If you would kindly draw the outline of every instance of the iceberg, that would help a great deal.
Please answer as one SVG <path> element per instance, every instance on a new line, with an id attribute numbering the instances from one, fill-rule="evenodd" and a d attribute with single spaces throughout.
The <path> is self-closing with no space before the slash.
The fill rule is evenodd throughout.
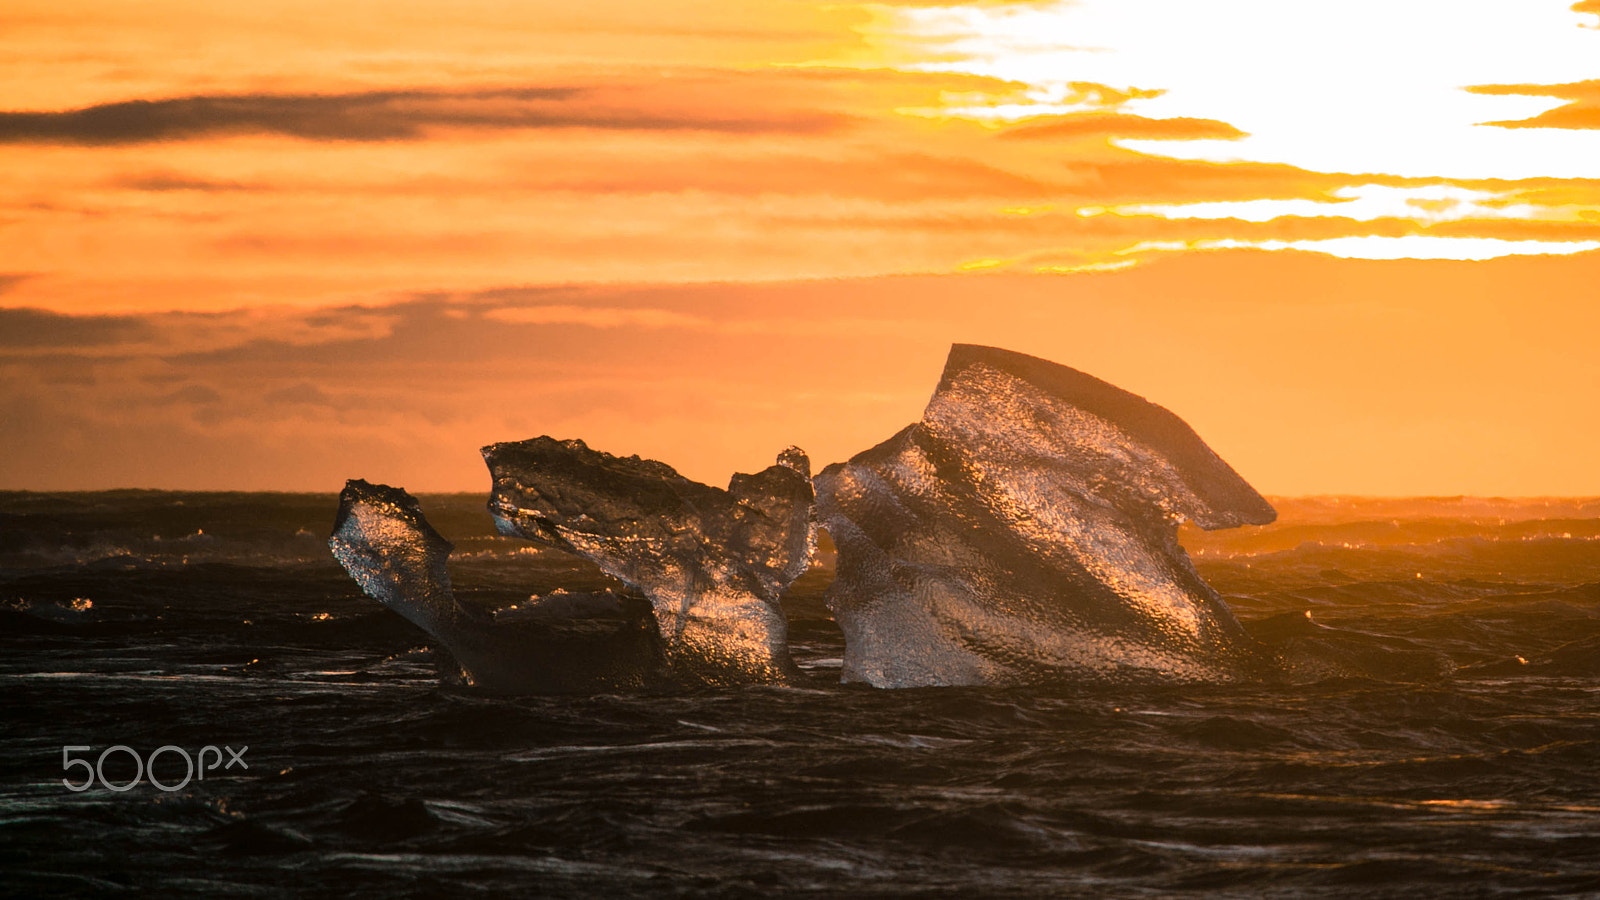
<path id="1" fill-rule="evenodd" d="M 402 489 L 357 479 L 346 482 L 330 542 L 333 554 L 365 592 L 436 638 L 456 661 L 462 682 L 494 693 L 556 693 L 641 688 L 668 682 L 669 676 L 658 633 L 648 605 L 605 591 L 589 595 L 558 591 L 491 614 L 457 601 L 446 564 L 453 546 L 428 523 L 417 500 Z"/>
<path id="2" fill-rule="evenodd" d="M 846 637 L 842 680 L 887 688 L 1052 682 L 1216 682 L 1259 676 L 1270 665 L 1216 593 L 1199 577 L 1176 537 L 1184 519 L 1210 529 L 1272 522 L 1274 509 L 1172 412 L 1070 367 L 998 348 L 953 345 L 940 381 L 919 422 L 845 462 L 828 466 L 816 478 L 818 517 L 838 548 L 837 576 L 825 599 Z"/>
<path id="3" fill-rule="evenodd" d="M 500 532 L 578 555 L 641 592 L 650 601 L 668 665 L 685 680 L 713 684 L 790 681 L 797 673 L 787 647 L 787 623 L 778 598 L 809 566 L 817 537 L 809 459 L 796 447 L 785 450 L 774 465 L 756 474 L 734 474 L 726 491 L 687 479 L 665 464 L 636 456 L 623 458 L 590 449 L 582 440 L 539 439 L 493 444 L 481 450 L 494 482 L 488 506 Z"/>
<path id="4" fill-rule="evenodd" d="M 581 441 L 543 437 L 482 448 L 493 482 L 488 507 L 499 531 L 587 559 L 643 597 L 556 591 L 491 615 L 456 602 L 446 565 L 452 546 L 428 525 L 415 499 L 400 489 L 351 480 L 344 490 L 331 547 L 362 589 L 436 637 L 456 659 L 467 681 L 503 692 L 571 691 L 669 684 L 784 683 L 796 678 L 780 596 L 810 567 L 820 523 L 837 547 L 836 575 L 824 599 L 845 637 L 842 680 L 887 688 L 1034 683 L 1221 682 L 1270 676 L 1286 666 L 1247 634 L 1216 592 L 1203 582 L 1176 538 L 1184 520 L 1211 529 L 1272 522 L 1274 509 L 1179 418 L 1162 407 L 1072 368 L 1004 349 L 957 344 L 920 421 L 812 479 L 806 454 L 791 447 L 760 473 L 734 475 L 726 490 L 689 480 L 662 462 L 597 452 Z"/>

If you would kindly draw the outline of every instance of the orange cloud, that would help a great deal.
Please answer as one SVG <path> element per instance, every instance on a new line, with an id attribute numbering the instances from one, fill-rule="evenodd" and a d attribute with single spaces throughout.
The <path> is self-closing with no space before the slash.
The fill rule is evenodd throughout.
<path id="1" fill-rule="evenodd" d="M 258 191 L 267 189 L 264 185 L 243 183 L 238 181 L 222 181 L 199 178 L 169 171 L 150 170 L 142 173 L 116 176 L 108 180 L 108 186 L 118 189 L 155 192 L 190 191 L 219 192 Z"/>
<path id="2" fill-rule="evenodd" d="M 1312 172 L 1289 165 L 1264 163 L 1214 163 L 1160 158 L 1124 151 L 1065 159 L 1062 164 L 1068 173 L 1071 195 L 1091 204 L 1146 202 L 1169 198 L 1174 202 L 1250 198 L 1291 198 L 1323 195 L 1353 180 L 1349 175 Z"/>
<path id="3" fill-rule="evenodd" d="M 984 265 L 1124 266 L 1160 255 L 1131 248 L 1213 241 L 1290 241 L 1361 237 L 1541 235 L 1544 240 L 1584 240 L 1599 193 L 1576 179 L 1477 182 L 1311 171 L 1284 164 L 1184 162 L 1121 147 L 1120 138 L 1234 139 L 1242 132 L 1218 118 L 1153 118 L 1129 110 L 1167 99 L 1162 92 L 1067 80 L 1054 100 L 1095 109 L 1006 125 L 935 114 L 955 103 L 993 109 L 1025 107 L 1033 92 L 1021 83 L 958 73 L 818 64 L 802 48 L 854 46 L 871 9 L 795 4 L 756 13 L 729 0 L 665 0 L 659 10 L 615 2 L 535 16 L 520 8 L 472 6 L 483 22 L 426 23 L 427 3 L 397 0 L 381 46 L 303 19 L 258 23 L 241 8 L 155 0 L 163 15 L 193 14 L 197 35 L 238 38 L 257 28 L 262 50 L 245 60 L 295 59 L 297 76 L 283 81 L 223 68 L 207 81 L 181 56 L 145 60 L 158 79 L 132 73 L 107 103 L 107 86 L 57 80 L 58 93 L 17 91 L 31 108 L 0 115 L 1 270 L 35 274 L 5 285 L 4 304 L 73 311 L 365 305 L 420 290 L 466 291 L 526 283 L 760 281 L 954 271 Z M 1373 184 L 1471 186 L 1498 196 L 1472 201 L 1539 224 L 1522 227 L 1462 212 L 1446 230 L 1429 223 L 1454 199 L 1416 200 L 1409 208 L 1341 216 L 1341 193 Z M 534 35 L 580 48 L 532 67 L 473 65 L 474 51 Z M 1312 202 L 1312 213 L 1225 210 L 1190 219 L 1124 210 L 1128 205 L 1243 204 L 1266 200 Z M 108 61 L 149 31 L 144 21 L 112 5 L 99 8 L 108 31 L 85 39 Z M 68 27 L 60 13 L 28 0 L 33 13 L 6 20 L 42 34 Z M 40 38 L 31 53 L 67 66 L 66 50 Z M 333 61 L 325 70 L 293 55 L 310 46 Z M 433 70 L 399 51 L 426 47 L 438 55 Z M 77 95 L 91 99 L 41 108 L 40 98 Z M 14 60 L 0 62 L 0 74 L 22 71 Z"/>
<path id="4" fill-rule="evenodd" d="M 1177 140 L 1232 139 L 1243 137 L 1243 133 L 1227 123 L 1214 120 L 1190 118 L 1156 119 L 1122 113 L 1083 113 L 1068 115 L 1038 117 L 1026 120 L 1004 132 L 1007 137 L 1034 139 L 1118 138 L 1173 139 Z"/>
<path id="5" fill-rule="evenodd" d="M 11 285 L 5 303 L 65 310 L 216 309 L 271 303 L 314 306 L 372 302 L 393 292 L 556 281 L 698 281 L 947 272 L 979 259 L 1071 265 L 1129 262 L 1125 249 L 1151 241 L 1306 239 L 1426 233 L 1424 221 L 1394 217 L 1363 222 L 1339 216 L 1336 192 L 1354 185 L 1462 185 L 1552 210 L 1550 217 L 1582 224 L 1600 196 L 1594 185 L 1579 181 L 1463 182 L 1311 172 L 1285 165 L 1181 161 L 1139 154 L 1106 143 L 1016 139 L 977 123 L 904 117 L 872 119 L 847 110 L 853 84 L 903 94 L 934 90 L 936 78 L 828 75 L 733 78 L 732 83 L 771 86 L 773 94 L 814 100 L 810 108 L 848 116 L 844 129 L 822 133 L 734 135 L 677 130 L 638 136 L 609 130 L 556 129 L 531 142 L 507 130 L 408 141 L 328 142 L 263 137 L 142 146 L 0 148 L 15 178 L 0 190 L 0 214 L 17 222 L 0 248 L 0 269 L 36 273 Z M 1286 213 L 1264 224 L 1229 217 L 1177 222 L 1152 215 L 1079 214 L 1131 205 L 1308 198 L 1326 203 L 1331 214 L 1310 220 Z M 1447 233 L 1497 237 L 1514 229 L 1470 216 Z"/>
<path id="6" fill-rule="evenodd" d="M 817 113 L 768 115 L 758 110 L 682 96 L 699 85 L 665 86 L 658 84 L 616 86 L 603 93 L 593 88 L 528 88 L 462 91 L 383 91 L 328 95 L 264 94 L 184 97 L 158 100 L 134 100 L 60 112 L 0 112 L 0 142 L 109 145 L 192 139 L 235 134 L 275 134 L 310 140 L 357 141 L 418 140 L 431 128 L 533 129 L 570 128 L 653 131 L 687 130 L 721 132 L 803 132 L 824 130 L 839 124 L 837 117 Z"/>
<path id="7" fill-rule="evenodd" d="M 519 174 L 519 183 L 525 188 L 604 194 L 690 191 L 742 195 L 776 194 L 845 196 L 904 202 L 937 198 L 1033 199 L 1047 197 L 1062 184 L 964 156 L 931 154 L 887 148 L 857 146 L 806 154 L 783 149 L 751 156 L 715 148 L 689 153 L 666 148 L 644 159 L 631 154 L 596 154 L 562 168 L 531 166 Z"/>
<path id="8" fill-rule="evenodd" d="M 259 94 L 338 94 L 423 88 L 444 91 L 544 83 L 578 69 L 604 73 L 626 68 L 649 72 L 697 67 L 738 69 L 778 62 L 798 63 L 835 57 L 862 43 L 852 27 L 870 18 L 865 10 L 809 3 L 738 0 L 591 0 L 582 4 L 506 3 L 501 0 L 460 0 L 443 9 L 436 0 L 390 0 L 377 15 L 370 4 L 331 6 L 309 0 L 271 0 L 250 4 L 219 4 L 202 0 L 147 0 L 134 10 L 118 0 L 12 0 L 0 8 L 0 33 L 7 35 L 7 53 L 0 57 L 0 93 L 14 109 L 43 110 L 88 107 L 135 97 Z"/>
<path id="9" fill-rule="evenodd" d="M 1510 95 L 1552 97 L 1567 100 L 1567 104 L 1523 120 L 1487 122 L 1483 124 L 1506 128 L 1542 128 L 1593 129 L 1600 128 L 1600 79 L 1582 82 L 1557 85 L 1483 85 L 1467 88 L 1474 93 L 1489 95 Z"/>

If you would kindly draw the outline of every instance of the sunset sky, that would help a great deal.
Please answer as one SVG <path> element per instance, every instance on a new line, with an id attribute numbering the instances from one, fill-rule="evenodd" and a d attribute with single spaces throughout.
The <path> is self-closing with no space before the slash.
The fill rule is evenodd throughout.
<path id="1" fill-rule="evenodd" d="M 156 488 L 336 490 L 351 476 L 425 490 L 486 490 L 478 445 L 547 434 L 656 458 L 710 483 L 767 466 L 785 445 L 800 444 L 819 466 L 871 446 L 920 416 L 951 341 L 995 344 L 1078 367 L 1174 410 L 1262 493 L 1600 495 L 1600 0 L 1352 0 L 1334 5 L 1261 0 L 1089 0 L 959 5 L 743 0 L 375 2 L 6 0 L 0 25 L 0 489 Z"/>

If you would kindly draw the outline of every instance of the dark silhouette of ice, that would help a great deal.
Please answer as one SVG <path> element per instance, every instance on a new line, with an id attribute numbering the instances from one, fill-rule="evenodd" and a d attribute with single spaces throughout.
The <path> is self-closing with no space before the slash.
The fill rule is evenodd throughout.
<path id="1" fill-rule="evenodd" d="M 590 449 L 581 441 L 541 437 L 526 441 L 494 444 L 482 449 L 494 483 L 488 506 L 500 531 L 578 555 L 643 593 L 652 604 L 669 663 L 682 675 L 707 683 L 785 681 L 796 673 L 786 645 L 787 623 L 778 601 L 784 589 L 807 570 L 815 544 L 814 500 L 807 457 L 797 447 L 783 451 L 775 465 L 753 475 L 735 474 L 726 491 L 686 479 L 666 464 L 633 456 L 622 458 Z"/>
<path id="2" fill-rule="evenodd" d="M 446 563 L 453 546 L 429 525 L 417 501 L 402 489 L 351 479 L 344 488 L 330 544 L 334 554 L 363 590 L 437 639 L 454 658 L 466 683 L 497 693 L 576 692 L 645 687 L 670 679 L 654 621 L 644 603 L 631 604 L 609 591 L 589 595 L 557 591 L 492 615 L 456 601 Z"/>
<path id="3" fill-rule="evenodd" d="M 837 575 L 826 600 L 847 639 L 842 679 L 884 687 L 1101 680 L 1215 681 L 1235 679 L 1259 671 L 1262 656 L 1217 594 L 1201 580 L 1177 540 L 1177 526 L 1186 518 L 1209 530 L 1274 520 L 1273 508 L 1169 411 L 1074 369 L 1010 351 L 956 344 L 922 419 L 878 446 L 825 469 L 816 479 L 819 519 L 838 547 Z"/>

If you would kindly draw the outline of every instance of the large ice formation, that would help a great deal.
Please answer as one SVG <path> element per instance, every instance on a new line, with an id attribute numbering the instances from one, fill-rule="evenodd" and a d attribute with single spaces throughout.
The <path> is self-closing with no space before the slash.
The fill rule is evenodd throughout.
<path id="1" fill-rule="evenodd" d="M 500 531 L 577 554 L 643 593 L 652 603 L 669 664 L 683 677 L 709 683 L 783 681 L 795 674 L 786 642 L 787 622 L 778 601 L 784 589 L 807 570 L 816 541 L 812 487 L 807 456 L 797 448 L 786 449 L 775 465 L 753 475 L 734 474 L 727 491 L 688 480 L 663 463 L 633 457 L 621 458 L 590 449 L 581 441 L 540 438 L 482 448 L 494 482 L 488 506 Z"/>
<path id="2" fill-rule="evenodd" d="M 1208 529 L 1272 522 L 1272 507 L 1169 411 L 1071 368 L 1001 349 L 956 344 L 923 418 L 882 444 L 826 469 L 812 485 L 806 456 L 793 447 L 762 473 L 735 475 L 726 491 L 692 481 L 660 462 L 597 452 L 580 441 L 544 437 L 482 448 L 494 484 L 488 507 L 500 531 L 580 556 L 644 595 L 635 608 L 614 594 L 552 593 L 491 617 L 455 602 L 445 566 L 451 546 L 427 524 L 415 500 L 398 489 L 351 480 L 343 495 L 332 544 L 335 554 L 367 592 L 440 639 L 473 682 L 504 691 L 578 690 L 672 682 L 724 684 L 787 680 L 794 675 L 780 595 L 810 564 L 819 517 L 838 547 L 837 574 L 826 600 L 846 638 L 843 679 L 883 687 L 1073 681 L 1220 681 L 1268 673 L 1265 655 L 1195 571 L 1176 536 L 1185 519 Z"/>
<path id="3" fill-rule="evenodd" d="M 417 501 L 403 489 L 351 479 L 344 487 L 330 544 L 334 554 L 365 592 L 438 639 L 458 664 L 464 681 L 490 691 L 506 693 L 587 691 L 644 687 L 669 679 L 657 628 L 647 605 L 604 591 L 594 595 L 558 591 L 492 615 L 456 601 L 446 562 L 454 547 L 428 524 Z"/>
<path id="4" fill-rule="evenodd" d="M 1271 522 L 1276 512 L 1177 416 L 1152 403 L 1074 369 L 1011 351 L 956 344 L 922 420 L 875 447 L 825 469 L 816 479 L 818 514 L 838 548 L 837 576 L 826 599 L 846 637 L 843 679 L 883 687 L 1065 681 L 1210 681 L 1235 679 L 1257 670 L 1261 655 L 1217 594 L 1201 580 L 1177 540 L 1177 526 L 1186 518 L 1207 529 Z"/>

